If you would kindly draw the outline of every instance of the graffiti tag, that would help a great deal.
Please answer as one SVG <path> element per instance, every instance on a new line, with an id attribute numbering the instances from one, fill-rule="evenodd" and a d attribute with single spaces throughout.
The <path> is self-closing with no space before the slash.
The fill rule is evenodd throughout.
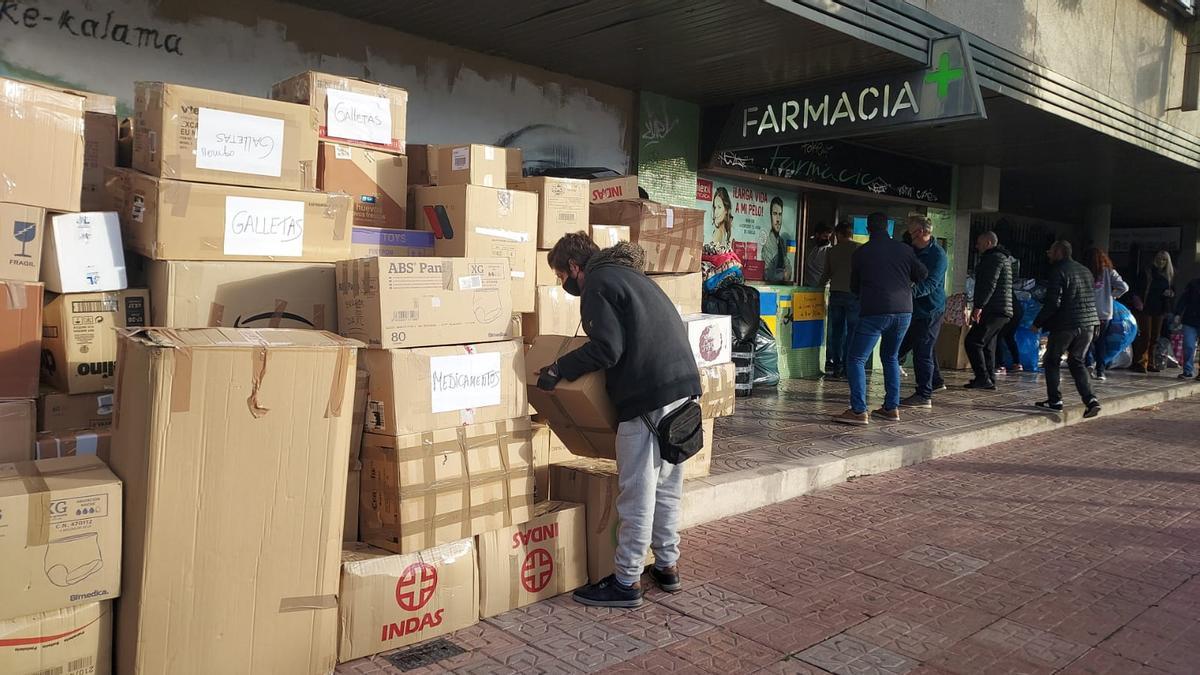
<path id="1" fill-rule="evenodd" d="M 182 56 L 182 36 L 174 33 L 166 33 L 155 28 L 125 23 L 111 10 L 100 18 L 78 14 L 69 9 L 65 9 L 58 13 L 45 13 L 35 5 L 22 6 L 21 0 L 0 0 L 0 26 L 9 25 L 34 30 L 44 27 L 55 28 L 74 37 L 108 40 L 137 48 L 147 48 Z"/>

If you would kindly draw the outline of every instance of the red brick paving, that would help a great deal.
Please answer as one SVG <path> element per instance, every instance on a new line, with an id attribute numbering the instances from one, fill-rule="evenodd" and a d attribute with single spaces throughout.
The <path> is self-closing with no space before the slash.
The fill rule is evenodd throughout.
<path id="1" fill-rule="evenodd" d="M 413 673 L 769 673 L 779 675 L 862 673 L 958 674 L 1035 673 L 1138 675 L 1200 672 L 1200 443 L 1200 398 L 1184 400 L 909 467 L 685 531 L 681 569 L 689 586 L 680 594 L 647 591 L 647 606 L 635 611 L 586 609 L 563 597 L 496 617 L 449 637 L 468 652 Z M 400 673 L 379 656 L 339 666 L 339 673 Z"/>

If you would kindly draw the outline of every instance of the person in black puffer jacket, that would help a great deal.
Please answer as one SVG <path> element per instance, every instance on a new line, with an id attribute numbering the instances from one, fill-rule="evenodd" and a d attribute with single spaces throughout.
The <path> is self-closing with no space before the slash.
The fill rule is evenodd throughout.
<path id="1" fill-rule="evenodd" d="M 700 377 L 681 316 L 663 290 L 644 273 L 645 254 L 638 245 L 626 242 L 600 251 L 586 231 L 565 235 L 550 252 L 547 260 L 568 293 L 581 296 L 581 316 L 589 341 L 583 346 L 566 354 L 541 372 L 537 386 L 552 391 L 561 377 L 572 381 L 592 371 L 606 371 L 606 388 L 618 418 L 616 453 L 619 492 L 615 503 L 619 522 L 614 575 L 574 592 L 575 600 L 591 606 L 636 607 L 643 603 L 640 581 L 646 549 L 652 547 L 656 560 L 650 576 L 667 592 L 681 589 L 678 575 L 680 507 L 684 467 L 662 461 L 657 440 L 644 420 L 656 426 L 663 417 L 702 393 Z"/>
<path id="2" fill-rule="evenodd" d="M 990 231 L 980 234 L 976 241 L 976 249 L 980 255 L 975 271 L 975 286 L 971 319 L 973 325 L 965 337 L 964 347 L 974 373 L 974 379 L 964 386 L 968 388 L 995 389 L 994 375 L 996 339 L 1001 330 L 1007 325 L 1013 314 L 1012 298 L 1013 284 L 1011 257 L 1007 250 L 1001 246 L 995 233 Z"/>
<path id="3" fill-rule="evenodd" d="M 1042 308 L 1033 323 L 1033 330 L 1045 329 L 1050 333 L 1043 363 L 1047 388 L 1048 398 L 1037 406 L 1061 412 L 1063 404 L 1060 388 L 1060 374 L 1062 355 L 1067 354 L 1068 366 L 1078 391 L 1086 407 L 1084 417 L 1093 417 L 1099 414 L 1101 407 L 1093 393 L 1085 363 L 1087 351 L 1093 337 L 1093 328 L 1100 323 L 1095 303 L 1094 278 L 1089 269 L 1071 258 L 1072 248 L 1068 241 L 1056 241 L 1046 253 L 1053 264 Z"/>

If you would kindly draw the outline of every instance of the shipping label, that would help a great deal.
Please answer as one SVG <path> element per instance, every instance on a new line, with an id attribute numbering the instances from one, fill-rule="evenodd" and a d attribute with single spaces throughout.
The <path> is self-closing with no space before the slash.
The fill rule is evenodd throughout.
<path id="1" fill-rule="evenodd" d="M 298 257 L 303 255 L 304 218 L 304 202 L 298 201 L 226 196 L 226 202 L 223 252 L 227 255 L 238 255 Z"/>
<path id="2" fill-rule="evenodd" d="M 490 353 L 457 355 L 430 358 L 431 412 L 436 413 L 499 405 L 501 401 L 501 353 Z"/>
<path id="3" fill-rule="evenodd" d="M 279 119 L 200 107 L 198 117 L 196 148 L 196 167 L 203 169 L 279 177 L 281 173 L 284 147 L 284 121 Z"/>

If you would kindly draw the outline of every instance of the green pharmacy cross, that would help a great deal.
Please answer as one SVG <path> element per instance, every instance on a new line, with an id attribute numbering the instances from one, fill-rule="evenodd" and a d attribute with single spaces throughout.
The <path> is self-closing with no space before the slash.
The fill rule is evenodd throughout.
<path id="1" fill-rule="evenodd" d="M 950 68 L 950 55 L 947 51 L 940 54 L 937 68 L 927 74 L 924 80 L 926 84 L 936 84 L 938 89 L 937 94 L 938 98 L 945 98 L 948 94 L 948 88 L 950 83 L 963 77 L 963 68 Z"/>

